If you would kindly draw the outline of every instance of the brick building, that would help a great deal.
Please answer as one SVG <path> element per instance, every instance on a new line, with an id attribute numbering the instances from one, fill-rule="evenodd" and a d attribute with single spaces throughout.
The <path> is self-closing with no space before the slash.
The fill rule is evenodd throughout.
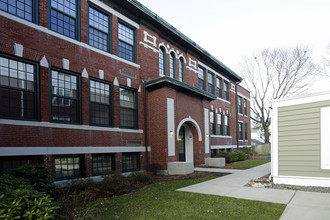
<path id="1" fill-rule="evenodd" d="M 25 163 L 43 163 L 50 169 L 54 170 L 56 180 L 96 176 L 111 170 L 126 172 L 145 169 L 148 164 L 159 164 L 165 172 L 170 162 L 191 163 L 196 166 L 204 163 L 204 158 L 210 157 L 219 150 L 250 146 L 250 111 L 249 92 L 237 84 L 243 79 L 172 26 L 135 0 L 16 0 L 18 1 L 0 1 L 0 173 L 7 173 L 13 168 Z"/>

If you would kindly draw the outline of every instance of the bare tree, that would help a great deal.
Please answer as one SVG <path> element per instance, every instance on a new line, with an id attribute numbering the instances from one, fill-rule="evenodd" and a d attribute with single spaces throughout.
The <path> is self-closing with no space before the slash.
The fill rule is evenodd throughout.
<path id="1" fill-rule="evenodd" d="M 251 101 L 251 116 L 252 120 L 261 126 L 265 136 L 265 142 L 269 144 L 271 117 L 271 102 L 273 99 L 277 99 L 304 92 L 309 88 L 319 70 L 316 64 L 312 61 L 311 51 L 308 47 L 302 46 L 297 46 L 293 48 L 263 49 L 261 53 L 251 58 L 245 58 L 240 66 L 240 70 L 243 77 L 246 88 L 250 91 Z"/>

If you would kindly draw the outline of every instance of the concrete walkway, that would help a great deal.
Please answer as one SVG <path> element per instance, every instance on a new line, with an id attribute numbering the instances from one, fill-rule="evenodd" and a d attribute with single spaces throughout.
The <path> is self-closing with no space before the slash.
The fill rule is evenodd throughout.
<path id="1" fill-rule="evenodd" d="M 182 191 L 231 197 L 242 199 L 253 200 L 284 204 L 288 204 L 281 217 L 282 220 L 301 219 L 299 220 L 308 219 L 330 219 L 330 193 L 319 193 L 290 190 L 260 188 L 244 187 L 251 179 L 256 179 L 270 173 L 270 163 L 268 163 L 257 167 L 246 170 L 207 168 L 196 168 L 195 171 L 216 172 L 223 172 L 232 173 L 232 174 L 183 188 L 177 190 Z"/>

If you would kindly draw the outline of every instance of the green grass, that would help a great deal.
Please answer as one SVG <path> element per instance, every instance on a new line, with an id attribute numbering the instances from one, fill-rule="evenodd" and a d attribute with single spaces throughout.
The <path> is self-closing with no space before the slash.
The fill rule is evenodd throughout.
<path id="1" fill-rule="evenodd" d="M 231 163 L 231 165 L 241 167 L 250 168 L 254 167 L 270 162 L 270 160 L 247 160 L 245 161 L 240 161 Z"/>
<path id="2" fill-rule="evenodd" d="M 209 178 L 200 178 L 202 179 L 182 180 L 170 181 L 158 183 L 147 187 L 137 192 L 109 199 L 109 203 L 103 203 L 103 205 L 97 205 L 98 209 L 97 211 L 98 215 L 102 219 L 264 219 L 279 219 L 285 208 L 285 205 L 269 203 L 224 197 L 217 196 L 175 191 L 177 189 L 211 179 Z"/>

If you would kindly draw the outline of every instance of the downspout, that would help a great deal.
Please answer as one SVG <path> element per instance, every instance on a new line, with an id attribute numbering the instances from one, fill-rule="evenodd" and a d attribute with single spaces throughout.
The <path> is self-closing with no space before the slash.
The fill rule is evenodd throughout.
<path id="1" fill-rule="evenodd" d="M 149 165 L 148 147 L 148 143 L 147 126 L 147 110 L 146 93 L 145 83 L 143 80 L 143 96 L 144 102 L 143 100 L 144 114 L 144 138 L 145 146 L 146 158 L 145 156 L 146 160 L 146 165 Z"/>
<path id="2" fill-rule="evenodd" d="M 236 103 L 235 101 L 236 109 L 236 135 L 237 147 L 237 151 L 239 148 L 239 131 L 238 127 L 239 129 L 238 120 L 238 98 L 237 89 L 237 85 L 241 82 L 236 82 L 235 85 L 235 97 Z"/>

